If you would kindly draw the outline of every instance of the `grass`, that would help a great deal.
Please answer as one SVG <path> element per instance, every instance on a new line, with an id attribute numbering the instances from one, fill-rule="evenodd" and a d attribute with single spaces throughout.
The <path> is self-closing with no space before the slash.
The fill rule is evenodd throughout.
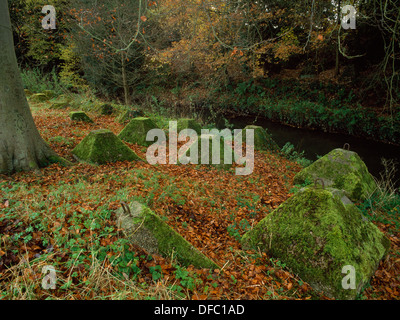
<path id="1" fill-rule="evenodd" d="M 57 96 L 62 94 L 68 91 L 66 87 L 61 84 L 59 78 L 55 69 L 48 73 L 44 73 L 38 68 L 28 69 L 22 70 L 21 75 L 24 87 L 26 89 L 33 93 L 41 93 L 45 90 L 51 90 Z"/>
<path id="2" fill-rule="evenodd" d="M 152 260 L 152 258 L 143 254 L 138 257 L 126 240 L 120 237 L 111 218 L 111 212 L 104 203 L 105 190 L 101 188 L 101 184 L 115 181 L 115 175 L 100 183 L 80 179 L 75 184 L 57 183 L 52 191 L 45 197 L 36 187 L 30 188 L 23 184 L 2 182 L 0 186 L 3 195 L 9 199 L 9 205 L 2 213 L 1 220 L 9 226 L 15 224 L 14 235 L 3 239 L 7 245 L 2 246 L 2 250 L 18 256 L 19 262 L 7 269 L 1 283 L 2 299 L 52 299 L 61 298 L 120 299 L 132 298 L 137 299 L 156 298 L 167 299 L 186 298 L 189 290 L 193 291 L 201 282 L 197 273 L 179 266 L 175 267 L 175 276 L 181 284 L 160 284 L 164 279 L 160 265 L 153 265 L 148 268 L 152 281 L 139 285 L 136 276 L 143 271 L 138 265 L 139 260 Z M 45 265 L 52 265 L 57 271 L 57 296 L 40 289 L 41 271 Z M 159 177 L 155 172 L 145 172 L 154 177 L 150 182 L 146 181 L 145 186 L 158 189 L 157 181 Z M 108 199 L 113 202 L 126 199 L 127 190 L 123 190 Z M 141 171 L 134 172 L 142 179 L 146 177 Z M 21 244 L 25 245 L 26 251 L 21 250 Z M 136 179 L 129 178 L 121 183 Z M 209 291 L 207 285 L 202 291 Z M 32 248 L 36 252 L 41 252 L 32 254 Z M 168 190 L 164 193 L 171 195 Z"/>
<path id="3" fill-rule="evenodd" d="M 0 298 L 5 299 L 242 299 L 326 299 L 289 271 L 284 263 L 261 252 L 248 252 L 241 249 L 239 241 L 242 234 L 290 196 L 293 177 L 302 167 L 286 155 L 269 152 L 256 153 L 254 174 L 250 176 L 235 176 L 232 171 L 217 170 L 206 166 L 151 166 L 145 163 L 124 162 L 99 166 L 77 163 L 71 156 L 71 151 L 89 132 L 98 128 L 107 128 L 117 134 L 124 126 L 115 121 L 116 116 L 102 116 L 92 110 L 93 124 L 73 123 L 68 120 L 70 109 L 52 110 L 45 104 L 32 105 L 35 121 L 43 137 L 57 153 L 74 162 L 74 167 L 64 168 L 53 165 L 35 173 L 19 173 L 10 177 L 0 176 Z M 168 257 L 152 256 L 127 241 L 118 230 L 114 213 L 121 203 L 135 200 L 144 203 L 195 246 L 221 266 L 222 270 L 207 270 L 179 265 L 174 256 Z M 56 270 L 57 280 L 55 291 L 42 289 L 43 267 L 50 264 Z M 366 292 L 364 297 L 369 297 L 382 287 L 379 283 L 371 285 L 371 293 Z M 139 146 L 128 144 L 141 157 L 145 151 Z M 158 121 L 162 125 L 167 120 L 160 117 Z M 81 97 L 82 101 L 89 101 L 89 97 Z"/>
<path id="4" fill-rule="evenodd" d="M 392 179 L 396 176 L 397 168 L 397 163 L 393 159 L 389 160 L 382 158 L 381 161 L 384 169 L 380 174 L 379 179 L 376 179 L 377 187 L 376 196 L 374 201 L 377 209 L 389 210 L 394 208 L 400 205 L 400 196 L 399 191 L 396 187 L 397 182 Z"/>
<path id="5" fill-rule="evenodd" d="M 295 148 L 293 144 L 289 142 L 288 142 L 281 148 L 281 152 L 290 160 L 291 160 L 295 161 L 304 168 L 312 164 L 312 161 L 304 157 L 304 151 L 299 152 L 295 150 Z"/>
<path id="6" fill-rule="evenodd" d="M 2 242 L 0 256 L 0 292 L 3 299 L 200 299 L 239 298 L 242 294 L 237 291 L 237 287 L 245 289 L 252 277 L 243 278 L 243 263 L 255 262 L 244 252 L 238 256 L 240 238 L 236 233 L 229 234 L 229 225 L 234 224 L 242 234 L 249 224 L 262 217 L 263 209 L 258 207 L 259 216 L 255 217 L 252 199 L 259 201 L 267 184 L 274 180 L 279 187 L 280 175 L 275 175 L 267 180 L 262 178 L 252 179 L 252 190 L 244 193 L 240 205 L 236 206 L 235 198 L 240 192 L 232 193 L 232 189 L 243 190 L 248 180 L 223 170 L 215 170 L 202 166 L 150 166 L 143 163 L 120 163 L 116 165 L 93 166 L 75 163 L 72 168 L 60 168 L 55 165 L 44 169 L 39 177 L 34 173 L 19 173 L 10 178 L 2 176 L 0 182 L 0 199 L 8 199 L 0 214 L 0 230 Z M 152 256 L 128 242 L 117 228 L 114 213 L 120 202 L 137 200 L 149 206 L 194 245 L 225 267 L 223 272 L 216 273 L 212 270 L 200 270 L 179 265 L 173 257 Z M 70 152 L 87 133 L 99 127 L 107 127 L 117 134 L 123 127 L 110 116 L 101 116 L 92 111 L 94 124 L 73 123 L 68 120 L 70 109 L 52 110 L 46 108 L 47 103 L 32 105 L 35 121 L 42 135 L 57 152 L 73 161 Z M 44 290 L 41 285 L 43 278 L 42 270 L 45 265 L 52 265 L 56 271 L 57 281 L 55 290 Z M 265 255 L 258 255 L 256 266 L 258 281 L 265 281 L 261 276 L 268 267 Z M 267 161 L 277 167 L 283 162 L 283 167 L 289 166 L 294 174 L 297 167 L 284 157 L 277 155 Z M 247 293 L 255 298 L 268 297 L 265 290 L 261 287 Z M 278 187 L 279 194 L 275 205 L 284 200 L 285 190 Z M 268 156 L 263 155 L 264 159 L 258 166 L 259 170 L 266 170 L 264 163 Z M 139 154 L 144 153 L 139 146 L 129 145 Z M 229 222 L 228 217 L 233 210 L 237 212 L 234 219 Z M 159 117 L 160 123 L 167 121 Z"/>
<path id="7" fill-rule="evenodd" d="M 144 299 L 148 298 L 173 299 L 182 295 L 166 288 L 161 290 L 158 281 L 161 275 L 157 273 L 160 267 L 156 265 L 149 268 L 155 282 L 140 284 L 134 278 L 142 271 L 137 265 L 139 259 L 152 260 L 147 256 L 137 257 L 126 239 L 121 238 L 109 211 L 105 205 L 99 205 L 105 198 L 104 193 L 100 192 L 99 184 L 81 181 L 74 184 L 59 183 L 57 188 L 44 197 L 35 187 L 31 189 L 22 184 L 16 184 L 0 183 L 0 190 L 9 200 L 9 206 L 3 210 L 0 221 L 13 229 L 13 235 L 3 235 L 2 251 L 7 253 L 3 260 L 7 264 L 7 258 L 11 255 L 19 261 L 7 268 L 0 281 L 1 295 L 2 299 L 57 299 L 61 293 L 63 299 L 75 298 L 108 299 Z M 50 291 L 41 290 L 42 270 L 45 265 L 52 265 L 57 271 L 57 281 L 58 295 L 52 295 Z M 110 199 L 115 201 L 125 199 L 125 193 L 120 193 Z M 83 198 L 86 202 L 85 207 L 78 204 Z M 37 252 L 33 256 L 32 249 Z M 187 275 L 185 281 L 190 281 Z"/>
<path id="8" fill-rule="evenodd" d="M 400 144 L 400 112 L 394 110 L 391 115 L 381 113 L 374 109 L 368 108 L 357 102 L 363 100 L 355 94 L 353 90 L 344 89 L 342 85 L 330 83 L 325 84 L 317 81 L 305 82 L 294 80 L 281 80 L 269 78 L 260 78 L 260 79 L 230 84 L 226 86 L 216 86 L 211 89 L 204 85 L 195 89 L 188 87 L 181 87 L 179 99 L 165 92 L 155 92 L 151 97 L 151 101 L 144 103 L 153 105 L 153 111 L 166 117 L 171 114 L 180 115 L 184 113 L 205 119 L 209 122 L 223 122 L 224 116 L 247 116 L 252 115 L 266 118 L 270 120 L 297 127 L 315 129 L 327 132 L 348 134 L 396 144 Z M 195 110 L 190 107 L 194 105 L 202 106 Z"/>
<path id="9" fill-rule="evenodd" d="M 397 164 L 393 160 L 389 160 L 382 158 L 382 164 L 384 168 L 380 174 L 380 177 L 375 179 L 376 180 L 377 188 L 373 194 L 361 204 L 359 206 L 365 216 L 366 216 L 372 221 L 386 225 L 391 233 L 397 233 L 400 228 L 400 194 L 398 189 L 396 188 L 397 182 L 393 180 L 397 171 Z"/>

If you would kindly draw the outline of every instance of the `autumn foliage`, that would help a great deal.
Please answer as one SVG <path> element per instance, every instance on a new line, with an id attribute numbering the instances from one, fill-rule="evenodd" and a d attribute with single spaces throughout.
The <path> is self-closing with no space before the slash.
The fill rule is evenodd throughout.
<path id="1" fill-rule="evenodd" d="M 372 19 L 364 23 L 353 33 L 340 31 L 336 18 L 338 10 L 332 1 L 280 1 L 122 0 L 102 1 L 58 0 L 52 1 L 57 10 L 57 30 L 41 29 L 43 0 L 9 1 L 18 63 L 25 70 L 37 69 L 44 73 L 54 70 L 60 76 L 65 102 L 58 110 L 50 103 L 30 103 L 35 122 L 42 136 L 58 154 L 74 164 L 70 167 L 52 166 L 33 172 L 0 177 L 0 299 L 150 299 L 327 299 L 291 272 L 283 262 L 264 253 L 242 250 L 239 240 L 243 234 L 293 194 L 293 177 L 302 167 L 280 152 L 255 152 L 255 169 L 250 176 L 235 176 L 234 172 L 196 165 L 150 165 L 145 162 L 121 162 L 96 166 L 77 162 L 71 151 L 90 131 L 107 128 L 117 135 L 123 128 L 114 115 L 98 115 L 93 100 L 118 102 L 125 111 L 139 104 L 156 118 L 164 115 L 189 113 L 193 116 L 205 115 L 229 125 L 225 117 L 240 115 L 263 116 L 295 126 L 357 134 L 393 142 L 399 141 L 400 117 L 398 111 L 398 24 L 394 23 L 398 6 L 393 1 L 384 12 L 374 1 L 359 7 L 362 12 L 370 12 Z M 180 266 L 173 257 L 152 256 L 125 240 L 116 225 L 115 212 L 122 203 L 136 200 L 148 206 L 193 245 L 218 264 L 220 269 L 211 270 Z M 361 299 L 399 299 L 400 263 L 399 205 L 393 206 L 377 217 L 366 204 L 363 212 L 391 239 L 391 250 L 386 260 L 382 262 Z M 51 264 L 57 269 L 58 285 L 53 292 L 41 287 L 42 267 Z M 94 123 L 72 122 L 68 119 L 69 111 L 87 106 Z M 128 143 L 129 147 L 144 160 L 147 148 Z M 70 94 L 79 102 L 67 100 Z M 334 75 L 336 65 L 340 73 Z"/>
<path id="2" fill-rule="evenodd" d="M 58 154 L 73 162 L 75 166 L 67 168 L 53 165 L 38 172 L 20 173 L 10 177 L 0 176 L 0 228 L 2 244 L 0 254 L 0 288 L 6 298 L 29 298 L 96 299 L 104 297 L 144 299 L 149 297 L 167 299 L 326 299 L 289 271 L 283 262 L 260 252 L 243 251 L 240 245 L 240 236 L 289 197 L 293 188 L 293 177 L 302 168 L 278 153 L 256 151 L 254 173 L 248 176 L 236 176 L 233 170 L 227 171 L 206 166 L 186 165 L 168 165 L 152 166 L 145 162 L 122 162 L 97 166 L 76 162 L 71 151 L 89 132 L 105 127 L 117 134 L 124 128 L 111 116 L 101 116 L 95 113 L 89 114 L 95 123 L 73 122 L 68 118 L 69 110 L 53 110 L 46 108 L 35 112 L 35 121 L 42 135 Z M 154 255 L 150 257 L 144 250 L 126 242 L 116 224 L 115 212 L 123 201 L 137 200 L 149 206 L 186 239 L 219 265 L 221 269 L 211 270 L 180 267 L 175 260 Z M 371 298 L 397 299 L 399 295 L 397 275 L 400 267 L 398 254 L 400 234 L 389 224 L 378 223 L 379 228 L 391 237 L 392 247 L 388 259 L 382 262 L 364 297 Z M 57 269 L 57 289 L 49 291 L 41 288 L 41 267 L 51 264 Z M 126 144 L 144 159 L 146 148 L 130 143 Z"/>

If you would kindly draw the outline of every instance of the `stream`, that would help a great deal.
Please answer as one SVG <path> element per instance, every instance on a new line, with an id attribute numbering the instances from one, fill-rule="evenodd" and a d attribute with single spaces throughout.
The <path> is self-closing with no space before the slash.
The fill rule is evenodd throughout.
<path id="1" fill-rule="evenodd" d="M 397 171 L 394 179 L 397 187 L 400 187 L 400 147 L 398 146 L 342 134 L 330 133 L 306 129 L 301 129 L 273 122 L 267 119 L 258 118 L 255 122 L 253 117 L 240 117 L 229 119 L 229 122 L 239 129 L 251 124 L 258 125 L 267 129 L 278 145 L 282 148 L 286 142 L 291 142 L 297 151 L 304 151 L 304 157 L 313 161 L 317 160 L 318 156 L 322 156 L 336 148 L 342 148 L 346 142 L 350 145 L 350 150 L 357 152 L 368 168 L 369 172 L 378 179 L 380 177 L 380 173 L 384 168 L 381 162 L 381 158 L 392 159 L 397 163 Z"/>

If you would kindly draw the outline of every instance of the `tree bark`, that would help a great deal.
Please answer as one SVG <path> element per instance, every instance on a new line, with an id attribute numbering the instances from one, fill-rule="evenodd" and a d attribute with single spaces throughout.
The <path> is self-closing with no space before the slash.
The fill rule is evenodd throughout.
<path id="1" fill-rule="evenodd" d="M 336 79 L 338 77 L 340 72 L 339 59 L 339 41 L 336 46 L 336 51 L 335 70 L 335 75 Z M 338 38 L 339 36 L 339 28 L 341 28 L 341 0 L 338 0 L 338 5 L 337 9 L 338 9 L 337 15 L 338 13 L 337 20 L 338 28 L 337 32 Z"/>
<path id="2" fill-rule="evenodd" d="M 126 56 L 125 51 L 121 51 L 121 68 L 122 78 L 124 93 L 124 102 L 126 106 L 130 105 L 129 88 L 127 81 L 126 68 Z"/>
<path id="3" fill-rule="evenodd" d="M 58 156 L 42 138 L 35 124 L 24 92 L 22 79 L 19 70 L 15 53 L 7 0 L 0 0 L 0 173 L 9 174 L 18 171 L 27 171 L 39 168 L 55 162 L 67 163 L 69 162 Z"/>

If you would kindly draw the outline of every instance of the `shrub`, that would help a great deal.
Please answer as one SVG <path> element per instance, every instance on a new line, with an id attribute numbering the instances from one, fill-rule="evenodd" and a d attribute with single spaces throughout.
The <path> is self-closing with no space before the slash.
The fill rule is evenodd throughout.
<path id="1" fill-rule="evenodd" d="M 81 77 L 80 72 L 81 72 L 80 67 L 80 59 L 76 52 L 75 48 L 75 44 L 71 43 L 69 45 L 64 47 L 61 52 L 61 56 L 60 58 L 64 61 L 61 66 L 60 77 L 60 82 L 68 88 L 75 88 L 84 90 L 88 88 L 86 81 Z"/>
<path id="2" fill-rule="evenodd" d="M 59 78 L 54 68 L 50 73 L 44 73 L 38 68 L 22 70 L 21 74 L 23 82 L 24 88 L 27 89 L 33 93 L 40 93 L 46 91 L 44 90 L 49 90 L 53 91 L 55 97 L 62 94 L 68 90 L 60 83 Z"/>
<path id="3" fill-rule="evenodd" d="M 380 177 L 375 179 L 377 184 L 377 189 L 368 201 L 370 205 L 369 207 L 376 213 L 376 212 L 384 210 L 385 211 L 389 211 L 395 207 L 400 205 L 400 196 L 396 187 L 396 181 L 392 178 L 396 176 L 397 168 L 397 163 L 393 159 L 389 160 L 382 158 L 381 162 L 383 166 L 383 169 L 380 173 Z"/>
<path id="4" fill-rule="evenodd" d="M 281 151 L 285 156 L 287 159 L 295 161 L 303 167 L 305 167 L 309 166 L 312 162 L 311 160 L 305 158 L 304 155 L 304 151 L 299 152 L 295 150 L 295 148 L 293 144 L 289 142 L 288 142 L 282 147 Z"/>

